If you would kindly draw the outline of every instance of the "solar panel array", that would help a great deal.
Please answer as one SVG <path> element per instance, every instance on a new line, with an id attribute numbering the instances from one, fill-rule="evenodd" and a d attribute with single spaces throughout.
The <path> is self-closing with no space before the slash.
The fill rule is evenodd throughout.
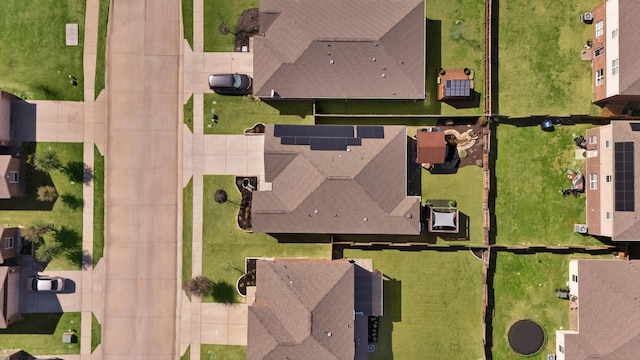
<path id="1" fill-rule="evenodd" d="M 469 97 L 471 93 L 470 86 L 470 80 L 457 80 L 446 80 L 445 85 L 445 97 Z"/>
<path id="2" fill-rule="evenodd" d="M 635 197 L 634 182 L 635 178 L 634 167 L 634 142 L 616 142 L 614 149 L 615 192 L 615 211 L 634 211 L 635 207 Z"/>
<path id="3" fill-rule="evenodd" d="M 281 145 L 309 145 L 311 150 L 340 151 L 346 151 L 348 146 L 361 146 L 363 138 L 384 138 L 384 126 L 357 126 L 357 138 L 354 134 L 354 126 L 328 125 L 318 125 L 314 126 L 304 125 L 274 125 L 274 137 L 280 137 Z"/>

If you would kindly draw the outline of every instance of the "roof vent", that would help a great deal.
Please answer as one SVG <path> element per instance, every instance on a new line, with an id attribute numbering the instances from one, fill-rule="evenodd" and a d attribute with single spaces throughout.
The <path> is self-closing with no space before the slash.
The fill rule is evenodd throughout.
<path id="1" fill-rule="evenodd" d="M 363 221 L 367 222 L 368 220 L 368 218 L 366 217 L 362 219 L 364 220 Z"/>
<path id="2" fill-rule="evenodd" d="M 314 211 L 315 214 L 318 214 L 319 212 L 318 208 L 317 210 L 316 208 Z"/>
<path id="3" fill-rule="evenodd" d="M 375 57 L 371 59 L 373 60 L 371 61 L 376 62 L 376 58 Z"/>
<path id="4" fill-rule="evenodd" d="M 384 74 L 381 74 L 382 79 L 383 78 L 386 78 L 386 74 L 382 73 Z"/>
<path id="5" fill-rule="evenodd" d="M 329 62 L 330 64 L 334 64 L 335 63 L 333 59 L 332 58 Z"/>

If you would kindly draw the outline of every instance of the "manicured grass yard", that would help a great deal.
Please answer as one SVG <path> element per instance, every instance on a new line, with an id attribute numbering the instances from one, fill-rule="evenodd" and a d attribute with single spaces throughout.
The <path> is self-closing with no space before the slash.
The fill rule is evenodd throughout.
<path id="1" fill-rule="evenodd" d="M 24 99 L 41 99 L 82 101 L 84 96 L 83 87 L 83 43 L 85 8 L 85 0 L 71 0 L 62 2 L 30 0 L 4 0 L 0 14 L 0 33 L 2 37 L 0 44 L 0 89 L 10 92 Z M 79 27 L 79 47 L 65 47 L 65 23 L 77 23 Z M 69 75 L 76 77 L 78 81 L 77 86 L 70 85 Z"/>
<path id="2" fill-rule="evenodd" d="M 235 39 L 234 35 L 239 17 L 242 12 L 247 9 L 259 7 L 259 0 L 235 0 L 231 1 L 225 0 L 204 0 L 204 52 L 229 52 L 234 51 L 235 45 Z M 225 23 L 230 29 L 230 33 L 226 35 L 221 35 L 218 29 L 219 25 Z"/>
<path id="3" fill-rule="evenodd" d="M 193 49 L 193 21 L 194 17 L 193 12 L 193 0 L 181 0 L 182 9 L 182 13 L 183 27 L 184 37 L 188 42 L 191 48 Z"/>
<path id="4" fill-rule="evenodd" d="M 188 346 L 184 353 L 180 358 L 182 360 L 190 360 L 190 346 Z M 207 346 L 209 345 L 205 345 L 203 346 Z"/>
<path id="5" fill-rule="evenodd" d="M 301 117 L 297 115 L 280 115 L 278 110 L 261 101 L 250 101 L 247 97 L 239 96 L 223 96 L 212 93 L 208 93 L 204 95 L 204 134 L 242 134 L 246 128 L 252 128 L 256 123 L 275 124 L 313 124 L 313 116 Z M 212 118 L 212 108 L 217 116 L 216 123 Z"/>
<path id="6" fill-rule="evenodd" d="M 91 352 L 93 352 L 101 342 L 101 326 L 94 314 L 92 312 L 92 317 L 91 338 Z"/>
<path id="7" fill-rule="evenodd" d="M 568 267 L 570 259 L 583 258 L 598 258 L 583 254 L 565 255 L 542 253 L 528 255 L 499 252 L 496 259 L 496 268 L 494 280 L 495 314 L 493 321 L 493 359 L 546 359 L 546 353 L 555 353 L 555 331 L 561 328 L 569 329 L 569 302 L 556 297 L 555 289 L 566 287 L 566 283 L 569 279 Z M 521 319 L 531 319 L 542 325 L 546 332 L 547 342 L 544 350 L 534 357 L 527 357 L 516 354 L 509 346 L 507 336 L 509 328 L 512 323 Z"/>
<path id="8" fill-rule="evenodd" d="M 577 198 L 570 196 L 564 198 L 558 191 L 570 187 L 571 183 L 566 177 L 566 170 L 579 168 L 585 172 L 585 160 L 575 160 L 573 135 L 584 135 L 589 125 L 557 126 L 555 132 L 544 132 L 538 126 L 522 127 L 503 124 L 497 126 L 496 134 L 498 146 L 495 174 L 497 179 L 495 210 L 495 216 L 497 223 L 495 244 L 550 245 L 598 245 L 602 243 L 589 236 L 585 237 L 574 232 L 574 223 L 585 223 L 585 194 Z"/>
<path id="9" fill-rule="evenodd" d="M 245 264 L 245 257 L 316 258 L 322 258 L 329 259 L 331 255 L 330 243 L 280 243 L 274 238 L 264 233 L 248 233 L 241 230 L 237 224 L 237 217 L 241 196 L 235 185 L 235 176 L 204 176 L 203 243 L 202 273 L 216 282 L 224 282 L 235 287 L 236 281 L 244 272 Z M 219 204 L 214 201 L 214 192 L 219 189 L 227 191 L 228 199 L 227 203 Z M 204 301 L 212 301 L 212 296 L 204 297 Z"/>
<path id="10" fill-rule="evenodd" d="M 381 319 L 379 341 L 376 345 L 376 352 L 369 357 L 373 360 L 392 359 L 481 359 L 483 353 L 482 330 L 482 261 L 476 258 L 469 251 L 453 252 L 426 251 L 419 252 L 344 250 L 344 258 L 372 258 L 374 267 L 393 280 L 386 280 L 384 290 L 384 315 Z"/>
<path id="11" fill-rule="evenodd" d="M 48 233 L 44 237 L 45 241 L 56 240 L 61 243 L 64 251 L 55 257 L 47 266 L 47 270 L 71 270 L 80 269 L 82 262 L 82 206 L 73 206 L 82 203 L 83 189 L 82 179 L 83 149 L 83 143 L 36 143 L 36 157 L 50 149 L 56 152 L 64 168 L 68 166 L 72 169 L 70 174 L 63 169 L 52 171 L 49 175 L 59 195 L 51 210 L 47 209 L 50 203 L 39 202 L 35 200 L 36 187 L 48 184 L 49 179 L 41 172 L 34 170 L 32 180 L 27 177 L 27 197 L 0 201 L 0 224 L 31 226 L 37 221 L 54 224 L 56 230 Z M 30 186 L 30 182 L 36 182 Z M 13 210 L 17 208 L 25 210 Z"/>
<path id="12" fill-rule="evenodd" d="M 457 201 L 458 208 L 461 213 L 469 217 L 469 240 L 455 241 L 438 239 L 438 244 L 467 245 L 483 245 L 482 231 L 483 227 L 482 195 L 483 183 L 483 173 L 482 168 L 475 166 L 466 166 L 459 169 L 456 174 L 432 174 L 425 170 L 422 170 L 422 200 L 423 204 L 428 200 L 453 200 Z"/>
<path id="13" fill-rule="evenodd" d="M 592 87 L 591 62 L 580 60 L 580 52 L 588 39 L 592 36 L 594 25 L 588 26 L 581 22 L 580 14 L 590 11 L 602 2 L 597 0 L 582 0 L 561 2 L 549 0 L 531 2 L 526 0 L 499 1 L 499 90 L 499 113 L 514 116 L 519 116 L 552 114 L 557 115 L 599 113 L 598 107 L 592 104 Z"/>
<path id="14" fill-rule="evenodd" d="M 184 122 L 188 127 L 191 131 L 193 134 L 193 96 L 191 96 L 187 102 L 187 103 L 183 105 L 183 109 L 184 115 L 183 120 Z"/>
<path id="15" fill-rule="evenodd" d="M 215 360 L 219 359 L 230 360 L 242 360 L 246 359 L 246 346 L 220 345 L 210 345 L 202 344 L 201 349 L 200 360 Z"/>
<path id="16" fill-rule="evenodd" d="M 21 349 L 32 355 L 45 354 L 49 355 L 62 354 L 79 354 L 80 350 L 81 328 L 81 312 L 75 312 L 72 313 L 23 314 L 23 320 L 12 324 L 6 329 L 0 329 L 0 349 Z M 62 343 L 62 334 L 69 331 L 71 328 L 76 336 L 76 343 L 66 344 Z"/>
<path id="17" fill-rule="evenodd" d="M 100 0 L 99 11 L 98 36 L 96 62 L 96 66 L 94 95 L 96 99 L 105 86 L 105 76 L 106 54 L 106 43 L 108 19 L 110 0 Z"/>
<path id="18" fill-rule="evenodd" d="M 94 266 L 103 255 L 104 247 L 104 156 L 100 154 L 98 148 L 94 146 L 94 199 L 93 220 L 94 232 L 92 261 Z"/>
<path id="19" fill-rule="evenodd" d="M 182 282 L 183 286 L 191 277 L 192 271 L 192 245 L 193 223 L 193 180 L 190 180 L 187 186 L 183 190 L 183 225 L 182 248 Z"/>

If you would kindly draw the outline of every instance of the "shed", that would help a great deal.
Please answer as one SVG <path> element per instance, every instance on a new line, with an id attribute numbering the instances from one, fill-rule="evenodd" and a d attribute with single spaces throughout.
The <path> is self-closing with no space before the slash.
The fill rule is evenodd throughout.
<path id="1" fill-rule="evenodd" d="M 417 134 L 417 157 L 416 162 L 420 164 L 428 163 L 433 164 L 441 164 L 445 162 L 446 146 L 445 136 L 443 132 L 433 132 L 419 131 Z"/>

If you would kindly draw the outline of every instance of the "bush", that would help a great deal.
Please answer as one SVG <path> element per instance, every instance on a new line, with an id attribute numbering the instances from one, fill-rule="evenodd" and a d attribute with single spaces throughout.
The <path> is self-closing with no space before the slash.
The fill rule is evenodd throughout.
<path id="1" fill-rule="evenodd" d="M 62 248 L 61 244 L 55 240 L 51 240 L 47 242 L 44 242 L 36 249 L 35 254 L 36 258 L 41 262 L 50 262 L 55 256 L 61 252 Z"/>
<path id="2" fill-rule="evenodd" d="M 37 200 L 40 201 L 45 201 L 50 202 L 54 201 L 57 197 L 58 195 L 56 190 L 53 186 L 47 185 L 43 186 L 41 186 L 37 188 Z"/>
<path id="3" fill-rule="evenodd" d="M 467 151 L 464 149 L 459 149 L 458 152 L 459 158 L 462 159 L 466 158 L 468 155 Z"/>
<path id="4" fill-rule="evenodd" d="M 211 290 L 213 284 L 211 280 L 204 276 L 196 276 L 188 281 L 185 285 L 185 290 L 188 295 L 192 295 L 194 296 L 201 297 L 206 294 Z"/>
<path id="5" fill-rule="evenodd" d="M 457 201 L 455 200 L 449 200 L 448 202 L 448 206 L 451 208 L 453 208 L 457 207 Z"/>
<path id="6" fill-rule="evenodd" d="M 36 168 L 44 172 L 49 172 L 58 168 L 61 167 L 61 162 L 56 152 L 52 150 L 48 150 L 41 156 L 36 156 L 35 161 Z"/>
<path id="7" fill-rule="evenodd" d="M 53 224 L 49 224 L 40 222 L 34 224 L 29 227 L 21 228 L 21 235 L 24 240 L 31 242 L 39 242 L 43 235 L 53 230 Z"/>

